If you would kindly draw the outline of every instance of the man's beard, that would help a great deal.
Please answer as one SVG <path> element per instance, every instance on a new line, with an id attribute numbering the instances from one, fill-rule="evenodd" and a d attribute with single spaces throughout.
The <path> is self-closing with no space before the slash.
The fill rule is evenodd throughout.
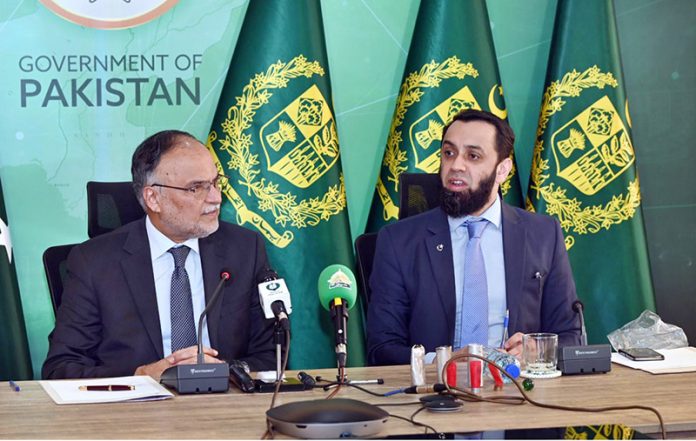
<path id="1" fill-rule="evenodd" d="M 489 200 L 495 181 L 496 174 L 494 170 L 489 176 L 480 181 L 478 186 L 475 190 L 469 189 L 459 192 L 451 191 L 442 186 L 440 192 L 440 204 L 443 211 L 450 216 L 457 218 L 472 214 L 482 209 Z"/>

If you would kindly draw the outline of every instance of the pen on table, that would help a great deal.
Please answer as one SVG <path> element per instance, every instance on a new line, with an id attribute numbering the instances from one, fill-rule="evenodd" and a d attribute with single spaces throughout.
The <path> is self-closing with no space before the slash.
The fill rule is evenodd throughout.
<path id="1" fill-rule="evenodd" d="M 10 388 L 14 390 L 15 392 L 19 392 L 21 390 L 20 386 L 13 381 L 14 380 L 9 380 L 9 384 Z"/>
<path id="2" fill-rule="evenodd" d="M 406 388 L 399 388 L 401 389 L 397 389 L 389 391 L 383 394 L 385 397 L 401 393 L 405 393 L 404 392 Z"/>
<path id="3" fill-rule="evenodd" d="M 509 313 L 509 309 L 506 309 L 503 325 L 503 332 L 501 341 L 500 346 L 501 349 L 504 348 L 505 342 L 507 341 L 508 337 Z"/>
<path id="4" fill-rule="evenodd" d="M 80 391 L 126 391 L 135 390 L 135 386 L 131 385 L 86 385 L 88 386 L 83 385 L 78 387 Z"/>
<path id="5" fill-rule="evenodd" d="M 352 380 L 348 381 L 348 384 L 360 385 L 373 384 L 384 384 L 384 379 L 380 378 L 376 379 L 368 380 Z"/>

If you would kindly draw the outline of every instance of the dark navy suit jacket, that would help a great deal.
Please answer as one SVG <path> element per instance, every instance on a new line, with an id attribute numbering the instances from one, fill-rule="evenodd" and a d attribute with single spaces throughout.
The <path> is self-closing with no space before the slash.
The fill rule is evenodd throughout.
<path id="1" fill-rule="evenodd" d="M 374 365 L 410 363 L 411 346 L 422 343 L 427 352 L 434 352 L 437 346 L 452 345 L 454 337 L 456 302 L 451 239 L 447 217 L 440 207 L 386 226 L 379 232 L 370 281 L 371 299 L 368 309 L 368 362 Z M 510 312 L 509 333 L 551 332 L 559 334 L 559 346 L 580 343 L 580 320 L 572 310 L 572 304 L 577 298 L 571 270 L 560 226 L 554 218 L 528 212 L 502 203 L 503 241 L 507 306 Z"/>
<path id="2" fill-rule="evenodd" d="M 49 352 L 42 370 L 42 378 L 105 377 L 132 375 L 138 366 L 163 359 L 163 347 L 149 246 L 144 217 L 105 235 L 94 238 L 74 248 L 68 258 L 68 270 L 62 302 L 57 314 L 55 329 L 49 337 Z M 206 302 L 210 299 L 220 279 L 221 269 L 227 269 L 233 275 L 207 316 L 207 322 L 211 346 L 219 351 L 219 358 L 226 360 L 236 359 L 246 361 L 255 370 L 273 369 L 275 365 L 274 347 L 272 342 L 273 320 L 265 320 L 258 298 L 257 274 L 268 265 L 263 239 L 255 232 L 220 221 L 219 230 L 199 241 Z"/>

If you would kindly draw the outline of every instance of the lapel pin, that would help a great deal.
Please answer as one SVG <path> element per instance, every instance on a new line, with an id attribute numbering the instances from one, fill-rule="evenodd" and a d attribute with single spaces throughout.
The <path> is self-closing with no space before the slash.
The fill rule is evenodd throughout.
<path id="1" fill-rule="evenodd" d="M 442 252 L 444 248 L 443 244 L 438 244 L 436 247 L 437 251 Z"/>

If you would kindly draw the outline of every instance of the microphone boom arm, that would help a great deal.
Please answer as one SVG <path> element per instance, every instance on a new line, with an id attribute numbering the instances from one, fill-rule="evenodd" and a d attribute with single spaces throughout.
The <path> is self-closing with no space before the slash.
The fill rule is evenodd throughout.
<path id="1" fill-rule="evenodd" d="M 207 317 L 208 312 L 216 302 L 217 298 L 220 297 L 224 284 L 232 277 L 228 271 L 222 271 L 220 275 L 220 280 L 212 296 L 210 301 L 201 314 L 199 318 L 198 327 L 198 346 L 197 363 L 201 364 L 205 363 L 205 356 L 203 352 L 202 331 L 202 327 L 204 318 Z"/>

